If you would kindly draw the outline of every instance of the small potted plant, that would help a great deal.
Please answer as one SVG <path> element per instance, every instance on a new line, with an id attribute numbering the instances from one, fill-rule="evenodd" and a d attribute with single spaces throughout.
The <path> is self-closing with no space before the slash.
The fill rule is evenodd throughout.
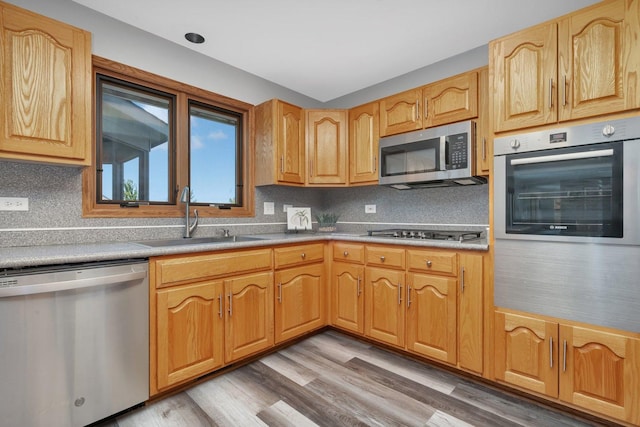
<path id="1" fill-rule="evenodd" d="M 322 213 L 315 216 L 318 223 L 318 232 L 335 232 L 337 228 L 336 225 L 339 215 L 334 213 Z"/>

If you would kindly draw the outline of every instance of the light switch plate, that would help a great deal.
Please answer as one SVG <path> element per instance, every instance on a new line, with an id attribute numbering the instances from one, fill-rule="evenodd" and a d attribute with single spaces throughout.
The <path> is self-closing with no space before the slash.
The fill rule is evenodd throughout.
<path id="1" fill-rule="evenodd" d="M 28 211 L 29 207 L 28 198 L 12 197 L 0 197 L 0 211 Z"/>
<path id="2" fill-rule="evenodd" d="M 274 202 L 264 202 L 264 215 L 274 215 L 275 211 L 274 204 Z"/>
<path id="3" fill-rule="evenodd" d="M 370 204 L 372 205 L 365 205 L 365 213 L 376 213 L 376 205 L 374 204 Z"/>

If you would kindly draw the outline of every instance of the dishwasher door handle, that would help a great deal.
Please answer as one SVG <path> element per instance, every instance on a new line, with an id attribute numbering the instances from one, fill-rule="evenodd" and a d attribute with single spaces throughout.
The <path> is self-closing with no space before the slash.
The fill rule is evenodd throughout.
<path id="1" fill-rule="evenodd" d="M 0 287 L 0 298 L 46 293 L 94 287 L 120 284 L 144 279 L 147 275 L 147 271 L 136 271 L 122 274 L 115 274 L 107 276 L 103 276 L 54 282 L 47 283 L 18 286 Z"/>

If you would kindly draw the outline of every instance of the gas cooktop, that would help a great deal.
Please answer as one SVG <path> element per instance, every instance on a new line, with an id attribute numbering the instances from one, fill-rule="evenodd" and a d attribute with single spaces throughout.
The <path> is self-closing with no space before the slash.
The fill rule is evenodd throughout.
<path id="1" fill-rule="evenodd" d="M 434 230 L 412 229 L 384 229 L 380 230 L 367 230 L 367 236 L 403 239 L 426 240 L 440 240 L 464 242 L 478 239 L 482 237 L 482 232 L 465 230 L 466 231 L 450 230 Z"/>

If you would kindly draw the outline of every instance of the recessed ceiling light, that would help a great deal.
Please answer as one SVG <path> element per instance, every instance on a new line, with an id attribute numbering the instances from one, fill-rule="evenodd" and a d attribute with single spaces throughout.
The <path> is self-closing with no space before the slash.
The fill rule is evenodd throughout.
<path id="1" fill-rule="evenodd" d="M 186 32 L 185 37 L 188 41 L 196 44 L 200 44 L 204 42 L 205 38 L 201 35 L 196 33 L 187 33 Z"/>

